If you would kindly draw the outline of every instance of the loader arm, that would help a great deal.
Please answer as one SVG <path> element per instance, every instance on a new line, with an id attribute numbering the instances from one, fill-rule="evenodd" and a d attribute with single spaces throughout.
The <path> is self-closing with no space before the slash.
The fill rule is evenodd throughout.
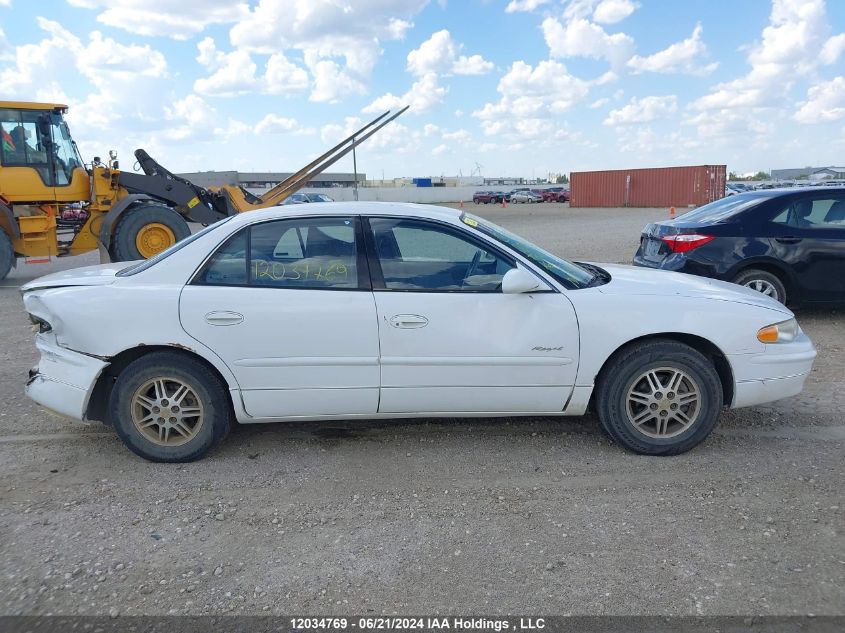
<path id="1" fill-rule="evenodd" d="M 127 193 L 146 195 L 156 199 L 173 208 L 190 221 L 206 224 L 236 213 L 276 206 L 384 127 L 408 110 L 407 106 L 392 115 L 390 111 L 386 111 L 262 195 L 257 197 L 239 186 L 225 185 L 218 188 L 206 188 L 196 185 L 166 169 L 142 149 L 135 150 L 135 156 L 144 174 L 134 174 L 121 171 L 118 175 L 118 183 Z"/>
<path id="2" fill-rule="evenodd" d="M 404 113 L 410 106 L 406 106 L 388 118 L 390 111 L 385 112 L 359 129 L 332 148 L 292 175 L 287 178 L 259 197 L 253 196 L 242 188 L 229 185 L 221 188 L 221 193 L 225 192 L 230 202 L 232 208 L 239 212 L 262 209 L 278 205 L 289 196 L 306 185 L 310 181 L 346 155 L 381 129 Z"/>

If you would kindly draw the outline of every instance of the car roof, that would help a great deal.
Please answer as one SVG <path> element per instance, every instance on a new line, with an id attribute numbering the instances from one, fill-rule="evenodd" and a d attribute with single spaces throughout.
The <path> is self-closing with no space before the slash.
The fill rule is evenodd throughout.
<path id="1" fill-rule="evenodd" d="M 460 215 L 460 211 L 452 208 L 433 205 L 408 203 L 364 201 L 355 202 L 347 201 L 323 202 L 318 205 L 298 205 L 280 206 L 242 213 L 232 220 L 232 226 L 240 226 L 259 221 L 297 217 L 349 215 L 368 215 L 421 217 L 449 221 L 455 221 Z"/>
<path id="2" fill-rule="evenodd" d="M 769 189 L 763 189 L 747 191 L 737 194 L 737 196 L 741 196 L 746 198 L 763 197 L 768 198 L 791 195 L 804 194 L 816 192 L 825 193 L 830 193 L 832 189 L 838 189 L 845 190 L 845 186 L 834 187 L 828 186 L 814 186 L 810 187 L 777 187 Z"/>

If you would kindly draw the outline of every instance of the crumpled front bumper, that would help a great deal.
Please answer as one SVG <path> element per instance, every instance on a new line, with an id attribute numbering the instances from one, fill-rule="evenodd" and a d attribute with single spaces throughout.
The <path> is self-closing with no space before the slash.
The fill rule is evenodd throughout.
<path id="1" fill-rule="evenodd" d="M 802 391 L 806 379 L 810 372 L 817 353 L 809 338 L 802 332 L 791 343 L 767 344 L 763 353 L 728 355 L 728 359 L 731 364 L 735 381 L 732 408 L 737 408 L 767 403 L 796 395 Z"/>
<path id="2" fill-rule="evenodd" d="M 90 395 L 99 376 L 109 363 L 100 359 L 61 347 L 55 341 L 55 336 L 49 334 L 39 334 L 36 338 L 36 345 L 41 355 L 38 365 L 30 370 L 26 386 L 26 395 L 45 408 L 59 414 L 80 420 L 84 419 Z"/>

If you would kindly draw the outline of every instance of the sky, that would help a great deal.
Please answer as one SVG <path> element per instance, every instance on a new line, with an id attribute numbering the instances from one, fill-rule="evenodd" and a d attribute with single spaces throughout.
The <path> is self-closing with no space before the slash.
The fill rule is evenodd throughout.
<path id="1" fill-rule="evenodd" d="M 86 162 L 115 148 L 125 169 L 132 168 L 134 148 L 144 148 L 170 171 L 293 171 L 383 111 L 410 105 L 409 111 L 358 148 L 358 169 L 370 178 L 469 175 L 539 177 L 582 170 L 721 163 L 737 174 L 779 168 L 845 164 L 845 0 L 241 0 L 0 0 L 0 99 L 68 103 L 68 121 Z M 351 171 L 351 159 L 343 159 L 331 171 Z"/>

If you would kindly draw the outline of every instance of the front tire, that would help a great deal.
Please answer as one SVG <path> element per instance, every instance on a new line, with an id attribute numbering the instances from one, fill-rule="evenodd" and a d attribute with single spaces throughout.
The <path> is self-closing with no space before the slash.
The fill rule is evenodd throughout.
<path id="1" fill-rule="evenodd" d="M 0 228 L 0 280 L 5 279 L 14 265 L 16 256 L 12 242 L 8 235 Z"/>
<path id="2" fill-rule="evenodd" d="M 111 253 L 113 261 L 130 261 L 150 258 L 190 235 L 190 230 L 184 218 L 175 211 L 162 205 L 149 204 L 128 209 L 120 219 L 115 230 L 112 243 Z"/>
<path id="3" fill-rule="evenodd" d="M 140 358 L 127 366 L 118 376 L 109 398 L 109 418 L 121 439 L 130 450 L 147 460 L 155 462 L 189 462 L 201 458 L 224 439 L 230 429 L 231 409 L 225 384 L 201 362 L 177 353 L 169 352 L 156 352 Z"/>
<path id="4" fill-rule="evenodd" d="M 697 350 L 679 342 L 664 340 L 651 340 L 629 346 L 610 359 L 598 382 L 596 389 L 596 408 L 604 431 L 615 441 L 627 449 L 638 454 L 661 456 L 681 454 L 692 449 L 704 440 L 716 426 L 723 403 L 723 394 L 720 380 L 713 363 Z"/>
<path id="5" fill-rule="evenodd" d="M 786 305 L 787 297 L 785 285 L 778 276 L 767 271 L 752 268 L 742 271 L 733 279 L 733 283 L 747 287 L 760 292 L 765 295 L 775 299 L 781 303 Z"/>

